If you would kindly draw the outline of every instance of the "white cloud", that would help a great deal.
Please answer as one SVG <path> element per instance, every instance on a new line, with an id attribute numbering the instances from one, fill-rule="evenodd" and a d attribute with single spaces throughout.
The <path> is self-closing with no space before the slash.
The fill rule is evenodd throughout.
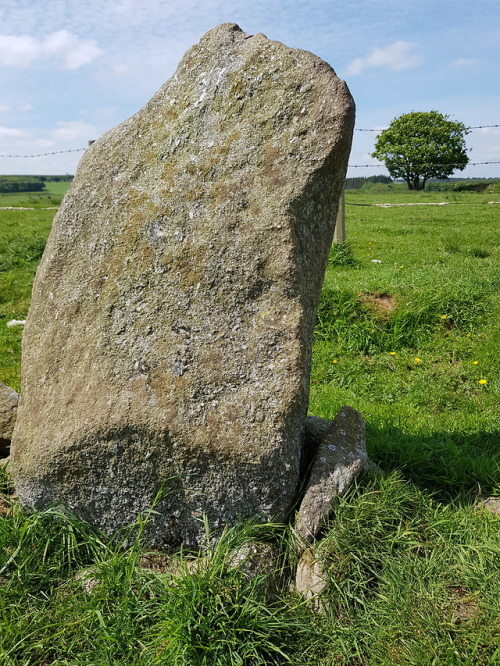
<path id="1" fill-rule="evenodd" d="M 49 140 L 45 139 L 38 139 L 38 140 L 34 142 L 34 144 L 38 149 L 42 149 L 45 150 L 50 148 L 54 145 L 54 141 Z"/>
<path id="2" fill-rule="evenodd" d="M 58 127 L 50 132 L 50 138 L 57 142 L 66 143 L 82 144 L 74 147 L 86 147 L 88 140 L 94 140 L 98 137 L 99 133 L 95 127 L 87 123 L 76 121 L 70 121 L 66 122 L 62 121 L 58 123 Z"/>
<path id="3" fill-rule="evenodd" d="M 0 35 L 0 65 L 16 67 L 27 67 L 34 61 L 49 57 L 56 58 L 61 69 L 70 70 L 76 69 L 90 62 L 103 53 L 96 41 L 92 39 L 88 40 L 78 38 L 76 35 L 65 30 L 61 30 L 52 33 L 43 39 L 38 40 L 28 35 Z"/>
<path id="4" fill-rule="evenodd" d="M 16 128 L 0 127 L 0 138 L 4 139 L 8 139 L 13 138 L 13 139 L 24 138 L 30 136 L 24 131 Z"/>
<path id="5" fill-rule="evenodd" d="M 464 58 L 462 59 L 457 59 L 453 61 L 452 61 L 451 65 L 455 67 L 460 67 L 458 68 L 464 67 L 475 66 L 481 64 L 482 61 L 476 58 Z"/>
<path id="6" fill-rule="evenodd" d="M 351 62 L 346 71 L 351 75 L 361 74 L 364 69 L 376 67 L 387 67 L 393 70 L 398 71 L 414 67 L 420 64 L 421 60 L 420 56 L 415 51 L 418 45 L 412 42 L 399 40 L 384 48 L 375 47 L 367 57 L 362 58 L 358 58 Z"/>

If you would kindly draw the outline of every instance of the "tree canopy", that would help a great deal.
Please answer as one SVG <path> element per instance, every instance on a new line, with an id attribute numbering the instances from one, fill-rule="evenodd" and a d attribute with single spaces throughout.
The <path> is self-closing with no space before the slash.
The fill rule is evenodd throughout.
<path id="1" fill-rule="evenodd" d="M 463 171 L 469 160 L 466 151 L 465 136 L 469 131 L 463 123 L 449 120 L 449 116 L 433 111 L 428 112 L 413 112 L 401 115 L 392 121 L 387 129 L 382 131 L 378 136 L 372 156 L 384 162 L 392 178 L 402 178 L 407 182 L 408 188 L 414 190 L 423 189 L 428 178 L 446 178 L 458 169 Z"/>

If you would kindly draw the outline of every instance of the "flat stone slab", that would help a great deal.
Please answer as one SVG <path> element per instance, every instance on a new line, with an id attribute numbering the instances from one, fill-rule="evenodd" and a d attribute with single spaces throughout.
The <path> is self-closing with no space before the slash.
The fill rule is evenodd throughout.
<path id="1" fill-rule="evenodd" d="M 207 514 L 211 530 L 252 517 L 263 521 L 287 515 L 296 495 L 302 451 L 302 428 L 307 409 L 312 331 L 349 153 L 354 120 L 354 105 L 348 89 L 328 64 L 310 53 L 289 48 L 260 34 L 250 37 L 232 23 L 211 30 L 185 54 L 175 74 L 139 112 L 89 146 L 56 218 L 36 277 L 23 340 L 22 395 L 12 449 L 12 472 L 22 504 L 38 509 L 60 502 L 109 533 L 129 523 L 151 506 L 160 489 L 164 492 L 148 522 L 149 540 L 161 546 L 198 545 L 204 538 L 203 515 Z"/>
<path id="2" fill-rule="evenodd" d="M 305 492 L 296 517 L 295 526 L 299 551 L 303 550 L 304 545 L 312 543 L 330 514 L 335 498 L 342 496 L 360 472 L 364 469 L 368 462 L 365 440 L 365 425 L 362 417 L 353 407 L 345 406 L 338 413 L 332 422 L 320 421 L 317 417 L 308 417 L 309 438 L 317 446 Z"/>

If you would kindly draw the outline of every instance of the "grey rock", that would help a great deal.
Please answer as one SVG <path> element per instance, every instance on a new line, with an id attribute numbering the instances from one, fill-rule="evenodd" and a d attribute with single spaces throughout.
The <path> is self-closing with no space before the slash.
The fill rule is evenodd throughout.
<path id="1" fill-rule="evenodd" d="M 101 580 L 97 576 L 97 567 L 90 567 L 79 572 L 74 576 L 74 580 L 80 583 L 81 588 L 86 594 L 91 595 L 95 593 L 101 584 Z"/>
<path id="2" fill-rule="evenodd" d="M 487 510 L 492 513 L 500 516 L 500 497 L 490 497 L 486 496 L 480 498 L 481 505 Z"/>
<path id="3" fill-rule="evenodd" d="M 277 589 L 279 584 L 280 574 L 280 567 L 279 554 L 275 546 L 269 543 L 261 542 L 250 542 L 245 544 L 230 555 L 228 562 L 230 567 L 239 568 L 246 577 L 250 579 L 255 579 L 262 576 L 261 585 L 261 591 L 265 594 L 273 594 Z"/>
<path id="4" fill-rule="evenodd" d="M 297 566 L 295 585 L 296 592 L 306 600 L 311 602 L 315 610 L 321 611 L 325 610 L 324 602 L 320 596 L 325 593 L 328 588 L 328 574 L 322 561 L 318 556 L 314 546 L 303 552 Z"/>
<path id="5" fill-rule="evenodd" d="M 6 457 L 8 454 L 17 414 L 19 396 L 15 390 L 0 382 L 0 457 Z"/>
<path id="6" fill-rule="evenodd" d="M 305 491 L 295 521 L 295 530 L 299 552 L 315 539 L 321 527 L 328 518 L 335 498 L 342 496 L 359 473 L 364 469 L 368 462 L 365 441 L 365 427 L 363 417 L 354 409 L 346 405 L 338 413 L 333 421 L 320 423 L 318 419 L 309 422 L 309 431 L 321 439 L 314 458 Z"/>
<path id="7" fill-rule="evenodd" d="M 276 570 L 278 558 L 276 548 L 271 544 L 263 542 L 248 542 L 230 555 L 228 564 L 232 567 L 238 567 L 250 578 L 254 578 L 261 573 L 270 574 Z"/>
<path id="8" fill-rule="evenodd" d="M 251 517 L 263 521 L 287 515 L 297 491 L 308 397 L 311 341 L 318 301 L 349 154 L 354 120 L 354 105 L 348 89 L 328 64 L 308 52 L 291 49 L 260 34 L 250 37 L 232 23 L 211 30 L 185 54 L 175 74 L 138 113 L 94 142 L 83 156 L 71 188 L 57 214 L 36 277 L 23 339 L 22 394 L 12 448 L 12 473 L 22 504 L 39 510 L 58 501 L 108 533 L 128 524 L 151 506 L 160 488 L 164 493 L 148 523 L 148 539 L 156 546 L 197 546 L 205 539 L 201 516 L 206 513 L 212 534 L 224 526 Z"/>

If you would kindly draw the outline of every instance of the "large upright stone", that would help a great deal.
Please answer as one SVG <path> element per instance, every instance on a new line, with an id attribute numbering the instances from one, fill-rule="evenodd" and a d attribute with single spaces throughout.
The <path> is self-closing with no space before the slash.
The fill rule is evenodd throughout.
<path id="1" fill-rule="evenodd" d="M 202 514 L 206 513 L 213 528 L 252 516 L 265 520 L 286 514 L 294 499 L 298 483 L 303 424 L 307 407 L 311 341 L 316 309 L 349 153 L 354 119 L 354 105 L 348 89 L 327 63 L 307 52 L 289 48 L 260 34 L 250 37 L 232 23 L 212 29 L 184 57 L 175 74 L 137 114 L 103 136 L 86 151 L 73 184 L 55 220 L 36 278 L 23 343 L 22 394 L 12 450 L 13 476 L 22 504 L 39 509 L 59 501 L 108 532 L 127 524 L 150 506 L 163 483 L 164 493 L 149 521 L 150 540 L 164 545 L 197 544 L 203 536 Z"/>

